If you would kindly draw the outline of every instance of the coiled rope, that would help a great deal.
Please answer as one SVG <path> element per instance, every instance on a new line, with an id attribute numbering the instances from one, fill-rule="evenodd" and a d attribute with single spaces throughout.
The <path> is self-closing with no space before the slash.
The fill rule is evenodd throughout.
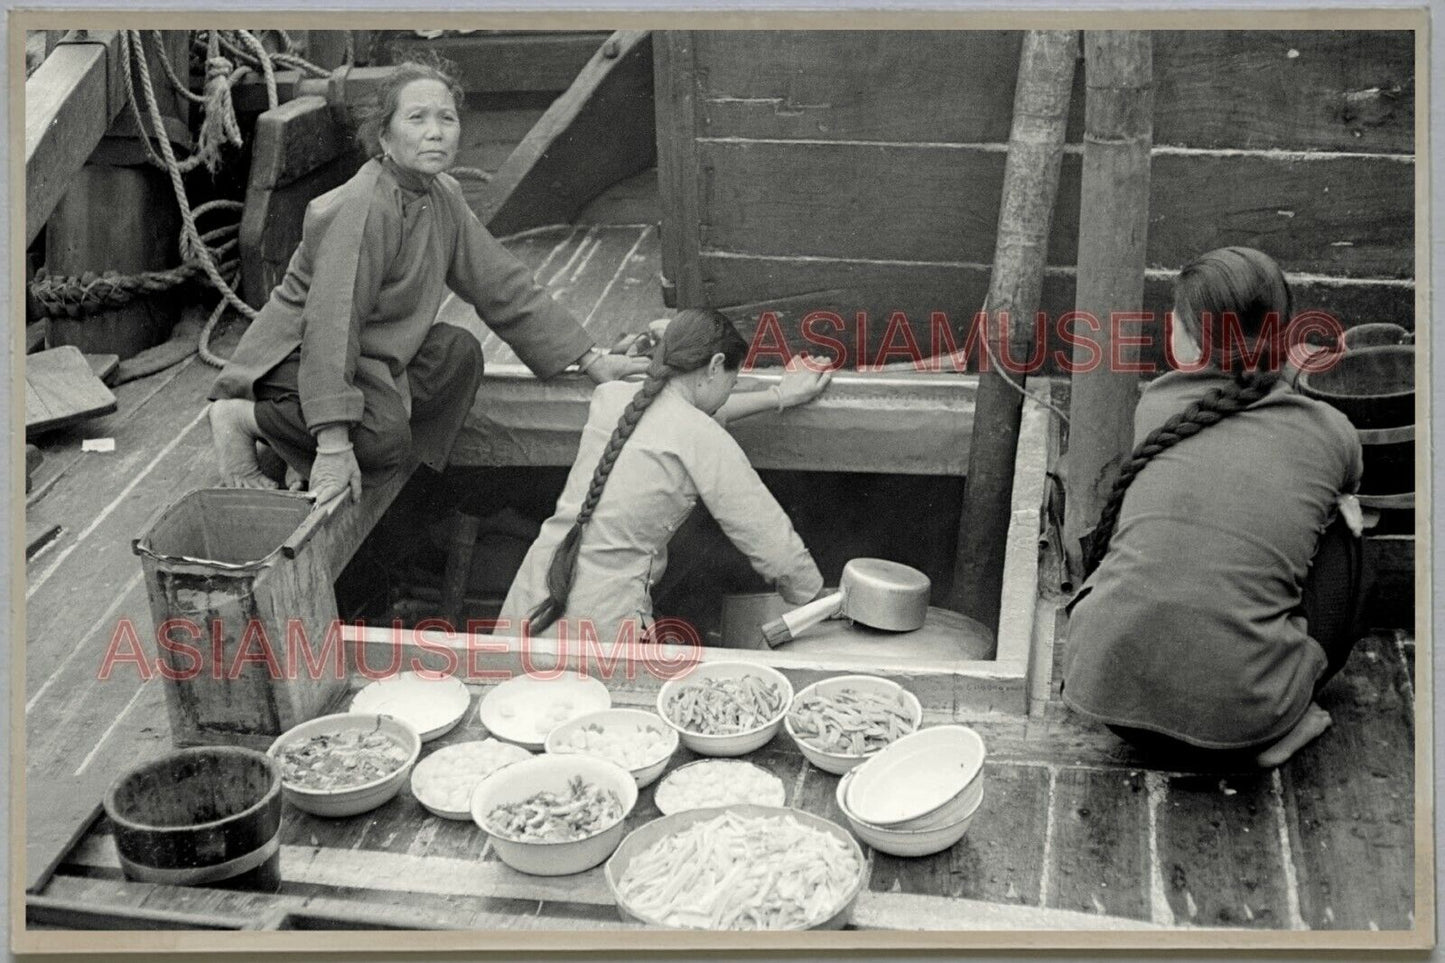
<path id="1" fill-rule="evenodd" d="M 292 68 L 313 77 L 329 77 L 331 72 L 287 50 L 273 53 L 267 52 L 256 37 L 248 31 L 234 31 L 241 38 L 242 44 L 238 44 L 225 35 L 230 31 L 206 31 L 206 42 L 210 43 L 213 36 L 219 40 L 219 44 L 239 62 L 259 72 L 271 71 L 274 85 L 274 65 Z M 349 38 L 345 63 L 353 62 L 354 55 Z M 281 32 L 283 43 L 289 49 L 292 45 L 289 36 Z"/>
<path id="2" fill-rule="evenodd" d="M 228 305 L 252 321 L 258 313 L 239 297 L 216 263 L 215 255 L 196 227 L 196 212 L 191 207 L 182 178 L 184 171 L 202 162 L 202 147 L 183 163 L 177 160 L 165 130 L 144 49 L 140 31 L 123 31 L 126 52 L 121 59 L 132 109 L 139 118 L 132 81 L 132 61 L 139 80 L 145 105 L 162 159 L 162 165 L 169 175 L 183 221 L 180 248 L 183 261 L 197 266 L 222 297 L 202 330 L 198 344 L 198 351 L 203 361 L 216 367 L 223 367 L 224 361 L 209 351 L 209 338 Z M 223 119 L 219 122 L 221 129 L 234 133 L 236 144 L 241 143 L 230 99 L 230 65 L 222 58 L 207 56 L 207 122 L 213 109 L 229 115 L 229 122 Z M 137 119 L 140 136 L 149 156 L 155 158 L 146 127 Z M 207 53 L 215 52 L 220 42 L 219 33 L 212 31 Z M 268 101 L 275 107 L 274 74 L 269 74 Z M 265 51 L 249 32 L 241 31 L 249 36 L 264 57 Z M 211 96 L 211 90 L 224 91 Z"/>
<path id="3" fill-rule="evenodd" d="M 192 210 L 182 178 L 203 163 L 212 174 L 220 167 L 222 145 L 244 146 L 232 99 L 232 87 L 249 71 L 262 75 L 270 109 L 279 105 L 274 65 L 289 67 L 313 77 L 329 77 L 331 72 L 295 54 L 290 35 L 277 31 L 285 50 L 271 54 L 253 32 L 209 30 L 199 33 L 192 43 L 204 45 L 206 75 L 203 94 L 195 94 L 179 77 L 165 50 L 160 31 L 123 30 L 121 65 L 127 92 L 127 103 L 149 162 L 168 173 L 183 221 L 179 244 L 183 264 L 174 269 L 125 275 L 112 271 L 97 275 L 89 271 L 77 277 L 50 276 L 42 269 L 29 287 L 37 303 L 48 316 L 77 317 L 97 311 L 113 309 L 203 276 L 222 297 L 200 332 L 197 349 L 202 361 L 219 368 L 226 362 L 209 350 L 209 339 L 228 306 L 253 321 L 258 313 L 234 291 L 239 278 L 239 220 L 201 235 L 195 221 L 210 211 L 244 211 L 240 201 L 214 200 Z M 193 154 L 177 160 L 165 129 L 145 49 L 147 38 L 169 84 L 186 99 L 201 106 L 204 115 Z M 448 171 L 456 178 L 487 181 L 491 175 L 479 169 L 460 167 Z M 150 123 L 148 128 L 135 95 L 137 78 Z M 353 63 L 355 47 L 349 35 L 344 60 Z"/>

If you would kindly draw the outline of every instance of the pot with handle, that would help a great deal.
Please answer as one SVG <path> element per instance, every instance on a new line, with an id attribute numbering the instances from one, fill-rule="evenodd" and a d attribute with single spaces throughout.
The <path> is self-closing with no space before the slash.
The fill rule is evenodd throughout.
<path id="1" fill-rule="evenodd" d="M 907 565 L 878 558 L 854 558 L 844 566 L 838 591 L 808 603 L 761 626 L 763 638 L 771 648 L 790 641 L 812 626 L 839 615 L 873 628 L 899 632 L 913 631 L 925 624 L 932 583 L 926 574 Z"/>

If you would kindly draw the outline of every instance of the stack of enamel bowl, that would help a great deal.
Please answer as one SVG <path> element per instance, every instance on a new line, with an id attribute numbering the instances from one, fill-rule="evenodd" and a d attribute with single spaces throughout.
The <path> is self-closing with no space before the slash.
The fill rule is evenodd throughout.
<path id="1" fill-rule="evenodd" d="M 983 765 L 986 753 L 982 738 L 972 729 L 959 725 L 945 725 L 920 730 L 894 742 L 846 774 L 839 782 L 835 799 L 856 835 L 875 849 L 891 855 L 909 857 L 929 855 L 950 848 L 965 835 L 982 801 L 984 788 Z"/>

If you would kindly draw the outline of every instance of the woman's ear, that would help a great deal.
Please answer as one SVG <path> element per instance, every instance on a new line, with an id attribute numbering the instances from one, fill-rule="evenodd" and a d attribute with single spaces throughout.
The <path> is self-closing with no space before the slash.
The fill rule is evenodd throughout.
<path id="1" fill-rule="evenodd" d="M 1202 347 L 1185 326 L 1176 309 L 1168 318 L 1170 351 L 1175 361 L 1182 365 L 1193 365 L 1204 355 Z"/>
<path id="2" fill-rule="evenodd" d="M 715 377 L 723 373 L 726 368 L 726 360 L 723 353 L 719 352 L 714 354 L 710 360 L 708 367 L 708 374 L 710 378 Z"/>

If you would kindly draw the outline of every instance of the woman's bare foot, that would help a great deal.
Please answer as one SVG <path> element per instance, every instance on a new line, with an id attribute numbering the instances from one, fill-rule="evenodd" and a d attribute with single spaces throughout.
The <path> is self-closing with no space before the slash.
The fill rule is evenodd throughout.
<path id="1" fill-rule="evenodd" d="M 1315 703 L 1311 703 L 1306 712 L 1290 732 L 1258 755 L 1255 760 L 1259 768 L 1273 768 L 1283 764 L 1302 748 L 1324 733 L 1332 723 L 1331 715 Z"/>
<path id="2" fill-rule="evenodd" d="M 276 489 L 277 483 L 262 472 L 257 461 L 256 444 L 262 438 L 255 419 L 254 402 L 242 399 L 223 399 L 211 402 L 209 413 L 214 448 L 224 487 L 260 489 Z"/>

